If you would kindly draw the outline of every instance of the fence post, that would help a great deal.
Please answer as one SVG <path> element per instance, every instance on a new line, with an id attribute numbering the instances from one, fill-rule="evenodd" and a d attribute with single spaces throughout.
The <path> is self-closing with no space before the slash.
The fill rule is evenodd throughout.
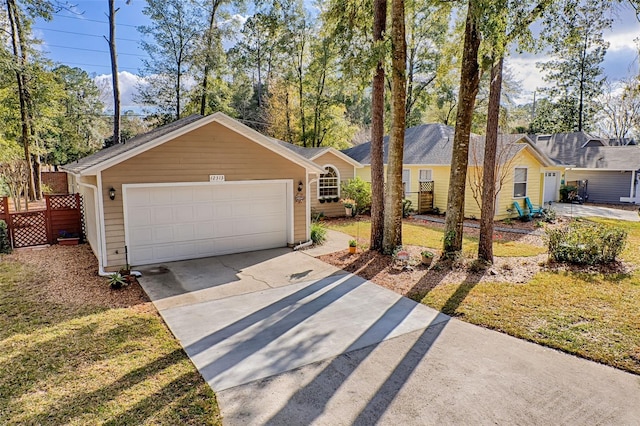
<path id="1" fill-rule="evenodd" d="M 50 195 L 46 194 L 43 196 L 45 197 L 46 205 L 45 215 L 46 227 L 47 239 L 49 244 L 53 244 L 55 241 L 52 230 L 51 222 L 51 208 Z"/>

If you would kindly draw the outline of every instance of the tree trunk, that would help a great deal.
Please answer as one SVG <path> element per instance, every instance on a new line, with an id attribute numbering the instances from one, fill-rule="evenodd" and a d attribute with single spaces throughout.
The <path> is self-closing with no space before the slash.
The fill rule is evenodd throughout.
<path id="1" fill-rule="evenodd" d="M 25 76 L 25 70 L 27 63 L 26 53 L 23 49 L 25 45 L 22 39 L 23 37 L 22 27 L 19 14 L 15 0 L 7 0 L 7 14 L 11 29 L 11 39 L 13 52 L 17 65 L 15 72 L 18 86 L 21 122 L 21 133 L 25 159 L 27 163 L 28 179 L 28 194 L 25 194 L 25 199 L 35 200 L 36 196 L 36 188 L 33 173 L 31 168 L 32 160 L 30 152 L 31 128 L 30 114 L 28 110 L 30 97 Z"/>
<path id="2" fill-rule="evenodd" d="M 404 139 L 406 115 L 406 47 L 404 13 L 404 0 L 392 0 L 391 38 L 392 46 L 392 120 L 387 167 L 387 186 L 385 192 L 385 212 L 384 221 L 383 252 L 389 253 L 402 244 L 402 200 L 403 196 L 402 175 Z"/>
<path id="3" fill-rule="evenodd" d="M 503 64 L 503 57 L 501 56 L 499 60 L 495 62 L 491 70 L 490 90 L 488 106 L 483 171 L 482 194 L 482 202 L 480 222 L 480 230 L 478 252 L 478 258 L 487 262 L 493 263 L 493 238 L 495 205 L 496 173 L 496 163 L 500 105 Z"/>
<path id="4" fill-rule="evenodd" d="M 109 41 L 108 39 L 111 62 L 112 82 L 114 106 L 113 139 L 112 143 L 115 145 L 121 143 L 121 129 L 120 131 L 121 119 L 120 90 L 119 86 L 118 69 L 116 47 L 116 14 L 119 9 L 115 9 L 115 0 L 109 0 Z"/>
<path id="5" fill-rule="evenodd" d="M 380 251 L 382 247 L 384 231 L 384 172 L 383 149 L 384 125 L 384 84 L 385 80 L 384 59 L 378 45 L 382 42 L 386 28 L 387 0 L 374 0 L 374 21 L 373 26 L 374 50 L 379 57 L 372 83 L 372 99 L 371 144 L 371 183 L 372 193 L 371 216 L 371 234 L 370 249 Z"/>
<path id="6" fill-rule="evenodd" d="M 216 22 L 215 21 L 215 17 L 220 1 L 216 0 L 212 0 L 212 10 L 209 18 L 209 27 L 206 40 L 206 49 L 202 85 L 202 92 L 200 110 L 200 115 L 204 116 L 206 112 L 207 93 L 209 72 L 210 72 L 210 62 L 212 59 L 212 52 L 213 36 L 215 29 Z"/>
<path id="7" fill-rule="evenodd" d="M 465 195 L 467 170 L 468 166 L 469 144 L 473 113 L 480 78 L 478 59 L 478 54 L 481 37 L 476 21 L 476 0 L 469 0 L 466 20 L 457 115 L 455 131 L 446 216 L 443 250 L 444 257 L 455 258 L 460 254 L 462 247 Z"/>

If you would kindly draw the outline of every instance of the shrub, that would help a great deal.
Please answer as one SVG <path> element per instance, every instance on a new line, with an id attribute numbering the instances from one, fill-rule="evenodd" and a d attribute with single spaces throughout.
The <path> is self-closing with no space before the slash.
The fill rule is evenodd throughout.
<path id="1" fill-rule="evenodd" d="M 9 238 L 8 228 L 6 223 L 0 219 L 0 253 L 3 253 L 7 254 L 11 252 L 11 246 Z"/>
<path id="2" fill-rule="evenodd" d="M 326 240 L 327 228 L 322 224 L 314 221 L 311 225 L 311 239 L 313 243 L 318 245 L 323 244 Z"/>
<path id="3" fill-rule="evenodd" d="M 566 202 L 569 201 L 569 194 L 578 190 L 579 189 L 575 186 L 561 185 L 559 192 L 560 192 L 560 197 L 562 202 Z"/>
<path id="4" fill-rule="evenodd" d="M 357 241 L 353 239 L 351 240 L 349 240 L 349 247 L 356 247 L 357 245 Z"/>
<path id="5" fill-rule="evenodd" d="M 613 262 L 622 251 L 626 243 L 627 233 L 624 229 L 594 223 L 574 221 L 567 226 L 556 229 L 550 229 L 546 231 L 548 243 L 549 258 L 558 262 L 592 265 Z"/>
<path id="6" fill-rule="evenodd" d="M 413 210 L 412 207 L 412 201 L 408 199 L 403 199 L 402 202 L 402 217 L 406 219 Z"/>
<path id="7" fill-rule="evenodd" d="M 345 199 L 355 200 L 355 209 L 354 213 L 359 214 L 366 212 L 371 208 L 371 187 L 370 183 L 364 181 L 359 177 L 354 178 L 342 183 L 341 188 L 341 196 Z"/>

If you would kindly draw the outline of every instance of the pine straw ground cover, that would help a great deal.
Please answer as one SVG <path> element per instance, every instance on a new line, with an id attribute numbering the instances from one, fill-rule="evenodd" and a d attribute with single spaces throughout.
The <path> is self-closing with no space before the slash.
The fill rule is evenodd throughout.
<path id="1" fill-rule="evenodd" d="M 221 423 L 214 393 L 202 378 L 165 325 L 138 285 L 115 291 L 110 289 L 105 278 L 98 277 L 96 260 L 86 245 L 62 247 L 55 246 L 35 251 L 22 251 L 0 257 L 0 406 L 0 424 L 105 424 L 110 425 L 167 424 L 217 425 Z"/>
<path id="2" fill-rule="evenodd" d="M 423 244 L 405 246 L 414 259 L 412 268 L 408 269 L 394 262 L 392 258 L 363 250 L 352 256 L 345 251 L 319 257 L 323 260 L 462 320 L 635 373 L 640 375 L 640 273 L 637 267 L 639 261 L 640 223 L 594 220 L 624 227 L 629 233 L 628 243 L 620 262 L 595 268 L 586 268 L 547 263 L 543 239 L 539 236 L 512 236 L 519 243 L 528 244 L 544 253 L 533 256 L 523 256 L 524 250 L 512 250 L 521 255 L 496 257 L 494 266 L 486 270 L 480 268 L 470 255 L 453 263 L 437 259 L 442 240 L 442 230 L 433 226 L 405 222 L 403 228 L 404 241 L 422 238 Z M 369 229 L 364 222 L 349 224 L 342 221 L 328 221 L 329 228 L 359 236 L 362 243 L 367 242 Z M 426 246 L 437 255 L 429 268 L 417 263 L 419 254 Z M 478 230 L 465 228 L 470 243 Z M 427 231 L 414 231 L 413 226 L 427 227 Z"/>

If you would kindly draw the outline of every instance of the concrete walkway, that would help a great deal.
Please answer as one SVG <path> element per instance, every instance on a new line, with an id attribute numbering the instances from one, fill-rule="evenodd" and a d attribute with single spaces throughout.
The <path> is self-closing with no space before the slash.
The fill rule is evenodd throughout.
<path id="1" fill-rule="evenodd" d="M 640 377 L 538 346 L 506 335 L 464 323 L 317 260 L 306 253 L 280 249 L 144 267 L 140 282 L 206 381 L 215 389 L 225 424 L 232 425 L 463 424 L 637 424 L 640 414 Z M 335 243 L 342 250 L 343 242 Z"/>

